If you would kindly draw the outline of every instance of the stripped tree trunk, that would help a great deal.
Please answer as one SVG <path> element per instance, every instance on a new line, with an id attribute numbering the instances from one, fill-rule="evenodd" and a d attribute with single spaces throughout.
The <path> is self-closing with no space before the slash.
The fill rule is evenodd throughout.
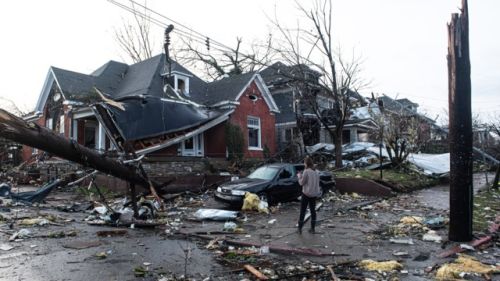
<path id="1" fill-rule="evenodd" d="M 468 12 L 467 0 L 462 0 L 462 7 L 461 14 L 452 14 L 452 18 L 448 26 L 448 63 L 449 85 L 449 119 L 450 171 L 450 207 L 449 240 L 454 241 L 470 241 L 472 237 L 473 197 L 473 189 L 472 174 L 473 170 L 472 155 L 473 148 L 472 143 L 471 85 L 470 72 L 469 43 Z"/>

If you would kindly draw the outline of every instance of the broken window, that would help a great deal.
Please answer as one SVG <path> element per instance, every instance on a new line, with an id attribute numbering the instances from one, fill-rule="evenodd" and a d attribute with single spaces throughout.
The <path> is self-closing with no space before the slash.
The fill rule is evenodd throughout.
<path id="1" fill-rule="evenodd" d="M 250 117 L 250 115 L 247 119 L 248 134 L 248 138 L 249 148 L 256 148 L 260 149 L 261 147 L 261 133 L 260 122 L 260 118 L 254 117 Z"/>

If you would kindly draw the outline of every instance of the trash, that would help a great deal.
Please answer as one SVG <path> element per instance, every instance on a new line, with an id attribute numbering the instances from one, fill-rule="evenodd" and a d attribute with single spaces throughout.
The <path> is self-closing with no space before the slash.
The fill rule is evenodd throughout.
<path id="1" fill-rule="evenodd" d="M 268 224 L 274 224 L 276 221 L 276 219 L 272 219 L 268 221 Z"/>
<path id="2" fill-rule="evenodd" d="M 13 241 L 17 239 L 23 239 L 31 237 L 32 234 L 30 230 L 26 229 L 20 229 L 20 230 L 12 235 L 9 239 L 9 241 Z"/>
<path id="3" fill-rule="evenodd" d="M 460 254 L 458 258 L 452 263 L 445 264 L 438 269 L 436 273 L 436 280 L 453 280 L 456 278 L 462 278 L 460 275 L 464 273 L 489 274 L 500 273 L 500 266 L 494 266 L 486 265 L 478 261 L 474 258 L 470 256 L 466 255 Z"/>
<path id="4" fill-rule="evenodd" d="M 359 266 L 367 270 L 374 271 L 382 271 L 384 272 L 403 269 L 403 265 L 398 262 L 394 260 L 388 261 L 379 262 L 372 260 L 368 259 L 370 260 L 363 260 L 358 263 Z"/>
<path id="5" fill-rule="evenodd" d="M 253 210 L 269 214 L 268 203 L 264 201 L 261 201 L 257 195 L 253 193 L 247 192 L 245 194 L 243 205 L 241 210 L 246 211 L 253 211 Z"/>
<path id="6" fill-rule="evenodd" d="M 14 247 L 7 244 L 1 244 L 0 246 L 0 250 L 5 251 L 9 251 L 13 249 Z"/>
<path id="7" fill-rule="evenodd" d="M 66 248 L 75 249 L 79 250 L 84 249 L 100 246 L 101 244 L 101 242 L 96 240 L 94 241 L 73 241 L 67 242 L 62 245 L 62 247 Z"/>
<path id="8" fill-rule="evenodd" d="M 408 239 L 401 238 L 399 239 L 395 238 L 391 238 L 390 241 L 391 243 L 398 244 L 405 244 L 412 245 L 414 244 L 412 238 L 406 238 Z"/>
<path id="9" fill-rule="evenodd" d="M 260 247 L 259 250 L 259 254 L 262 255 L 266 255 L 270 253 L 270 251 L 269 247 L 270 246 L 264 245 Z"/>
<path id="10" fill-rule="evenodd" d="M 145 277 L 148 272 L 149 271 L 141 266 L 137 266 L 139 267 L 135 267 L 133 271 L 134 271 L 135 278 L 136 277 Z"/>
<path id="11" fill-rule="evenodd" d="M 216 209 L 198 209 L 194 214 L 195 217 L 201 220 L 214 220 L 219 221 L 232 220 L 237 218 L 239 213 L 239 212 L 235 211 L 231 211 Z"/>
<path id="12" fill-rule="evenodd" d="M 400 223 L 407 225 L 412 225 L 416 224 L 421 225 L 423 221 L 423 218 L 418 216 L 406 216 L 400 219 Z"/>
<path id="13" fill-rule="evenodd" d="M 232 222 L 226 222 L 224 225 L 223 230 L 225 231 L 234 232 L 237 227 L 236 223 Z"/>
<path id="14" fill-rule="evenodd" d="M 466 250 L 475 251 L 475 248 L 474 247 L 467 244 L 460 244 L 460 248 Z"/>
<path id="15" fill-rule="evenodd" d="M 404 251 L 398 251 L 391 253 L 395 256 L 401 257 L 405 257 L 409 256 L 409 253 Z"/>
<path id="16" fill-rule="evenodd" d="M 153 264 L 149 262 L 148 262 L 143 262 L 144 267 L 145 266 L 149 266 Z"/>
<path id="17" fill-rule="evenodd" d="M 422 240 L 425 241 L 430 241 L 438 243 L 441 243 L 442 239 L 442 237 L 437 234 L 436 233 L 434 230 L 430 230 L 425 234 L 423 235 Z"/>
<path id="18" fill-rule="evenodd" d="M 104 259 L 107 258 L 107 253 L 105 252 L 100 252 L 95 255 L 95 256 L 100 259 Z"/>
<path id="19" fill-rule="evenodd" d="M 25 219 L 18 221 L 19 226 L 20 225 L 29 226 L 35 225 L 42 226 L 48 225 L 50 223 L 49 220 L 48 220 L 44 218 L 34 218 L 32 219 Z"/>
<path id="20" fill-rule="evenodd" d="M 443 217 L 436 217 L 434 218 L 428 219 L 424 221 L 424 224 L 428 227 L 432 229 L 439 229 L 444 227 L 445 225 L 445 218 Z"/>

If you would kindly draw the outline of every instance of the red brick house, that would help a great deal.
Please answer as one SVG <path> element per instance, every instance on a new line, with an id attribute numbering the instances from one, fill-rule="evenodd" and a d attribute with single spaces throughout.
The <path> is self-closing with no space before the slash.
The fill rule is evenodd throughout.
<path id="1" fill-rule="evenodd" d="M 86 146 L 102 151 L 112 150 L 125 151 L 133 150 L 139 155 L 146 154 L 150 156 L 227 157 L 227 149 L 225 139 L 225 124 L 229 122 L 240 127 L 245 139 L 244 151 L 245 157 L 262 158 L 265 147 L 272 154 L 276 152 L 275 127 L 275 115 L 279 111 L 265 83 L 258 73 L 249 73 L 238 75 L 207 83 L 177 63 L 166 64 L 165 55 L 162 54 L 132 65 L 111 61 L 102 66 L 90 74 L 83 74 L 53 67 L 50 68 L 34 112 L 24 118 L 53 130 Z M 25 147 L 23 151 L 23 159 L 29 158 L 37 150 Z"/>

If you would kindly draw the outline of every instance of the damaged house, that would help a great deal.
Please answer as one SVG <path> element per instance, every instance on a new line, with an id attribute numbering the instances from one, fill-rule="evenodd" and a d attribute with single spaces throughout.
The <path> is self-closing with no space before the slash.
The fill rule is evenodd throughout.
<path id="1" fill-rule="evenodd" d="M 170 157 L 174 156 L 227 158 L 225 127 L 229 123 L 240 127 L 244 139 L 243 152 L 245 157 L 254 158 L 262 158 L 266 149 L 272 154 L 276 152 L 275 129 L 275 116 L 279 111 L 264 81 L 258 73 L 249 73 L 225 78 L 209 83 L 204 81 L 176 62 L 167 63 L 164 53 L 146 60 L 130 65 L 111 60 L 88 75 L 53 67 L 49 70 L 34 112 L 24 118 L 29 121 L 33 121 L 81 144 L 103 152 L 122 151 L 157 157 Z M 39 153 L 35 149 L 24 147 L 23 158 L 27 159 L 33 154 Z"/>
<path id="2" fill-rule="evenodd" d="M 299 138 L 299 127 L 303 127 L 303 145 L 310 146 L 319 143 L 333 143 L 329 133 L 314 113 L 313 106 L 317 107 L 322 116 L 327 117 L 335 102 L 333 98 L 322 90 L 319 81 L 322 74 L 305 65 L 288 66 L 281 62 L 277 62 L 260 72 L 277 104 L 280 111 L 276 116 L 276 134 L 279 148 L 282 149 Z M 349 143 L 367 140 L 369 131 L 375 128 L 376 124 L 368 113 L 368 103 L 359 93 L 349 90 L 351 105 L 354 111 L 351 118 L 346 121 L 343 134 L 343 143 Z M 365 108 L 358 112 L 357 108 Z"/>

